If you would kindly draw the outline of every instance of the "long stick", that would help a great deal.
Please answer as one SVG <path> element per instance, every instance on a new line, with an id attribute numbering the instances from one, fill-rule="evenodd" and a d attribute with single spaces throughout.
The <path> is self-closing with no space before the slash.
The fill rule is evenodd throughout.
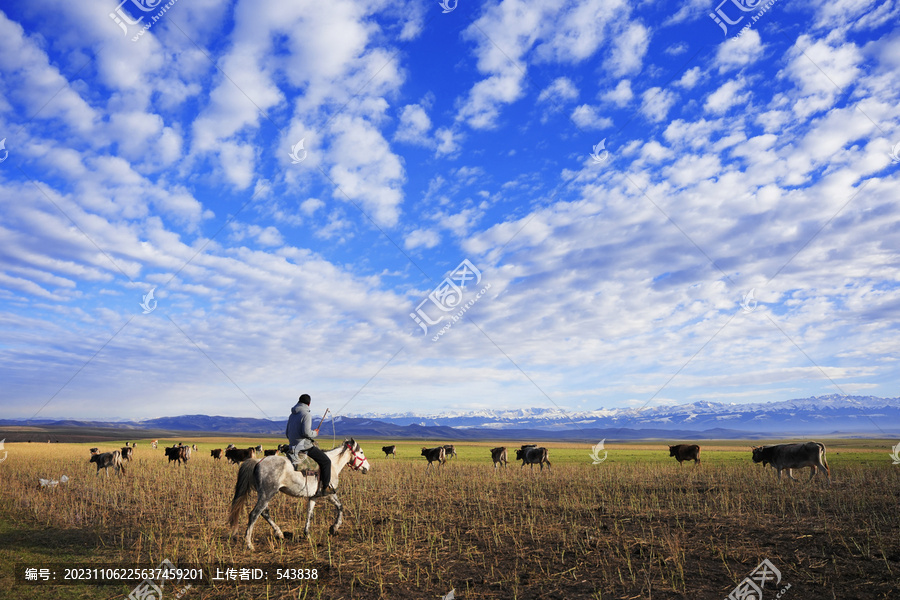
<path id="1" fill-rule="evenodd" d="M 326 410 L 322 417 L 322 418 L 319 425 L 316 429 L 318 431 L 323 423 L 325 419 L 325 418 L 328 413 L 330 409 L 326 408 Z"/>

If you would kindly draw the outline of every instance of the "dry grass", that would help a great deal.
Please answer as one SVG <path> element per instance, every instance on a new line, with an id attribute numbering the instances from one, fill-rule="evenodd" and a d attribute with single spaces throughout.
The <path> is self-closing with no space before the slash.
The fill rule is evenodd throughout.
<path id="1" fill-rule="evenodd" d="M 835 484 L 775 483 L 772 471 L 750 463 L 747 452 L 728 445 L 705 448 L 702 467 L 679 466 L 655 445 L 614 446 L 606 463 L 592 467 L 585 446 L 552 448 L 553 472 L 532 472 L 512 464 L 506 471 L 492 471 L 486 444 L 457 446 L 461 456 L 429 475 L 413 443 L 399 446 L 400 460 L 379 458 L 381 441 L 361 442 L 374 467 L 368 475 L 348 473 L 340 479 L 346 521 L 339 537 L 326 535 L 334 514 L 330 503 L 317 508 L 310 539 L 275 540 L 263 520 L 255 528 L 255 554 L 228 538 L 224 521 L 238 467 L 210 459 L 209 448 L 225 446 L 205 442 L 186 467 L 167 466 L 162 451 L 140 444 L 124 478 L 94 476 L 85 444 L 7 444 L 9 459 L 0 465 L 0 556 L 4 563 L 87 560 L 99 563 L 158 563 L 166 557 L 179 565 L 219 563 L 317 568 L 321 578 L 314 583 L 224 584 L 191 588 L 187 598 L 439 598 L 455 587 L 457 598 L 723 598 L 766 557 L 792 586 L 783 598 L 887 598 L 900 587 L 900 470 L 884 455 L 844 446 L 840 457 L 829 453 Z M 112 587 L 52 588 L 13 587 L 7 568 L 0 579 L 0 596 L 20 598 L 124 598 L 129 589 Z M 285 531 L 302 532 L 307 504 L 282 495 L 272 503 L 272 516 Z M 54 490 L 38 489 L 37 478 L 70 476 L 70 483 Z"/>

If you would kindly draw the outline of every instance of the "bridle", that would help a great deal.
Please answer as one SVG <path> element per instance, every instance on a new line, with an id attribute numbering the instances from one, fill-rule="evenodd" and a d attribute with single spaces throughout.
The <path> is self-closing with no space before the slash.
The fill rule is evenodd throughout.
<path id="1" fill-rule="evenodd" d="M 349 463 L 348 463 L 351 468 L 355 470 L 359 470 L 367 460 L 360 448 L 359 454 L 349 442 L 347 442 L 345 444 L 346 449 L 350 451 L 351 457 Z"/>

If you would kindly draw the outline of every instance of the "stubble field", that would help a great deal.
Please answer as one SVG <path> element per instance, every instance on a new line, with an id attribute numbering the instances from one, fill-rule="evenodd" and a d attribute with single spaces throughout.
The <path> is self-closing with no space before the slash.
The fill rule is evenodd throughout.
<path id="1" fill-rule="evenodd" d="M 55 566 L 76 563 L 156 566 L 165 558 L 178 566 L 207 565 L 315 568 L 319 579 L 312 581 L 225 582 L 193 586 L 182 594 L 185 599 L 240 598 L 442 598 L 454 588 L 456 598 L 594 598 L 723 599 L 766 558 L 781 572 L 781 582 L 768 581 L 762 598 L 804 599 L 890 598 L 900 587 L 900 466 L 891 464 L 887 441 L 826 441 L 833 485 L 817 479 L 806 485 L 807 468 L 800 473 L 804 483 L 774 481 L 774 471 L 751 463 L 748 443 L 703 444 L 702 466 L 678 466 L 662 444 L 608 444 L 606 461 L 592 466 L 589 444 L 548 444 L 553 470 L 541 472 L 511 462 L 507 469 L 492 470 L 488 444 L 456 444 L 459 455 L 443 467 L 426 471 L 420 442 L 398 443 L 398 459 L 386 459 L 379 449 L 390 441 L 359 440 L 373 468 L 368 474 L 343 471 L 339 491 L 346 519 L 338 537 L 327 536 L 335 512 L 330 503 L 319 502 L 309 540 L 302 536 L 307 502 L 280 495 L 271 503 L 272 518 L 294 537 L 276 541 L 262 519 L 255 528 L 256 553 L 229 537 L 225 521 L 238 467 L 211 459 L 208 451 L 233 441 L 242 448 L 261 440 L 191 440 L 201 448 L 184 468 L 166 464 L 162 439 L 157 451 L 141 440 L 125 477 L 95 477 L 86 444 L 5 444 L 9 455 L 0 467 L 0 598 L 127 598 L 134 586 L 15 584 L 12 565 Z M 40 489 L 37 478 L 57 479 L 65 473 L 71 480 L 52 489 Z M 101 443 L 101 451 L 117 449 L 120 443 Z M 262 441 L 269 449 L 281 441 Z"/>

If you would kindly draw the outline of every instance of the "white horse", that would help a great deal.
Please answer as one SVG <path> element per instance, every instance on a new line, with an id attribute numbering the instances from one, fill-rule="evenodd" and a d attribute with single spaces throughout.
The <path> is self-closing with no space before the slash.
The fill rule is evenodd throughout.
<path id="1" fill-rule="evenodd" d="M 308 536 L 316 500 L 313 496 L 318 488 L 318 479 L 315 475 L 296 471 L 290 460 L 282 456 L 273 455 L 261 459 L 248 459 L 241 464 L 228 519 L 233 537 L 237 535 L 239 517 L 251 491 L 251 487 L 255 487 L 258 495 L 257 502 L 250 514 L 245 537 L 247 547 L 252 551 L 254 547 L 252 541 L 252 529 L 257 519 L 262 516 L 273 529 L 278 540 L 284 538 L 283 533 L 269 515 L 268 504 L 276 496 L 279 491 L 293 497 L 309 498 L 308 514 L 304 532 Z M 332 485 L 337 488 L 339 473 L 348 463 L 352 469 L 367 472 L 370 466 L 359 444 L 351 438 L 338 447 L 325 452 L 332 463 Z M 337 510 L 337 516 L 330 529 L 331 535 L 336 535 L 341 525 L 343 508 L 335 493 L 325 497 L 333 503 Z"/>

